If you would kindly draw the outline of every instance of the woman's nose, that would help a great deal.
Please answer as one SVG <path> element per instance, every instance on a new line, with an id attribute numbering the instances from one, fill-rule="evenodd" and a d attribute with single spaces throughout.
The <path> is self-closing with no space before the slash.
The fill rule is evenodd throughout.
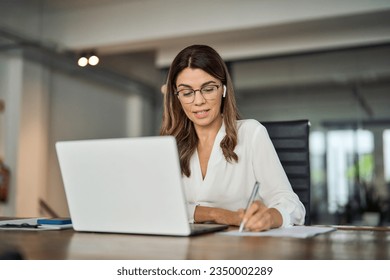
<path id="1" fill-rule="evenodd" d="M 205 99 L 202 94 L 200 90 L 195 90 L 194 93 L 194 104 L 200 105 L 201 104 L 205 103 Z"/>

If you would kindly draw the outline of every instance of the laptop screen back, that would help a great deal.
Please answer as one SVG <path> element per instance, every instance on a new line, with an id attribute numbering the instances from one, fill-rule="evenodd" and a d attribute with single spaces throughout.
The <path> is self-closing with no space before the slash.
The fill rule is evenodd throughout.
<path id="1" fill-rule="evenodd" d="M 156 137 L 128 138 L 97 140 L 67 141 L 57 143 L 56 148 L 70 213 L 75 231 L 85 231 L 170 235 L 190 235 L 185 198 L 182 186 L 180 167 L 175 139 L 169 136 L 158 136 Z"/>

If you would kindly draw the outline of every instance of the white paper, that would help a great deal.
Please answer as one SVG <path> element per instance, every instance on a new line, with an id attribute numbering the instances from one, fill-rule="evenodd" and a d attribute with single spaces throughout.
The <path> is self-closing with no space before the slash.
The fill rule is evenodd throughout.
<path id="1" fill-rule="evenodd" d="M 291 226 L 291 227 L 271 229 L 271 230 L 259 232 L 250 232 L 246 231 L 240 232 L 237 230 L 217 233 L 219 234 L 231 236 L 261 236 L 282 237 L 303 238 L 307 238 L 312 237 L 316 235 L 325 233 L 337 230 L 331 227 L 309 226 Z"/>

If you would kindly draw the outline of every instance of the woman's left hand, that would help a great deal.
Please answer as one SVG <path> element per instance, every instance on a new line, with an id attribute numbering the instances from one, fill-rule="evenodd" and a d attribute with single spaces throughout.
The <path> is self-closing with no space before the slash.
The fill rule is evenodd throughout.
<path id="1" fill-rule="evenodd" d="M 272 228 L 277 228 L 281 226 L 283 222 L 282 216 L 278 210 L 274 208 L 269 208 L 264 205 L 261 201 L 255 201 L 251 205 L 246 212 L 242 211 L 240 217 L 244 222 L 244 226 L 245 230 L 250 231 L 263 231 L 268 230 Z"/>

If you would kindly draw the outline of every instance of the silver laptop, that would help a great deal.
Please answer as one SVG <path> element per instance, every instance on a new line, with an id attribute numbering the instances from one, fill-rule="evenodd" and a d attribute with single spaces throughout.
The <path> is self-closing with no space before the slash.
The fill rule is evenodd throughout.
<path id="1" fill-rule="evenodd" d="M 67 141 L 56 142 L 56 148 L 66 195 L 73 226 L 76 231 L 163 235 L 186 236 L 226 229 L 227 225 L 203 224 L 190 224 L 188 220 L 186 202 L 181 176 L 177 147 L 174 137 L 168 136 L 157 136 L 153 137 L 128 138 L 95 140 Z"/>

